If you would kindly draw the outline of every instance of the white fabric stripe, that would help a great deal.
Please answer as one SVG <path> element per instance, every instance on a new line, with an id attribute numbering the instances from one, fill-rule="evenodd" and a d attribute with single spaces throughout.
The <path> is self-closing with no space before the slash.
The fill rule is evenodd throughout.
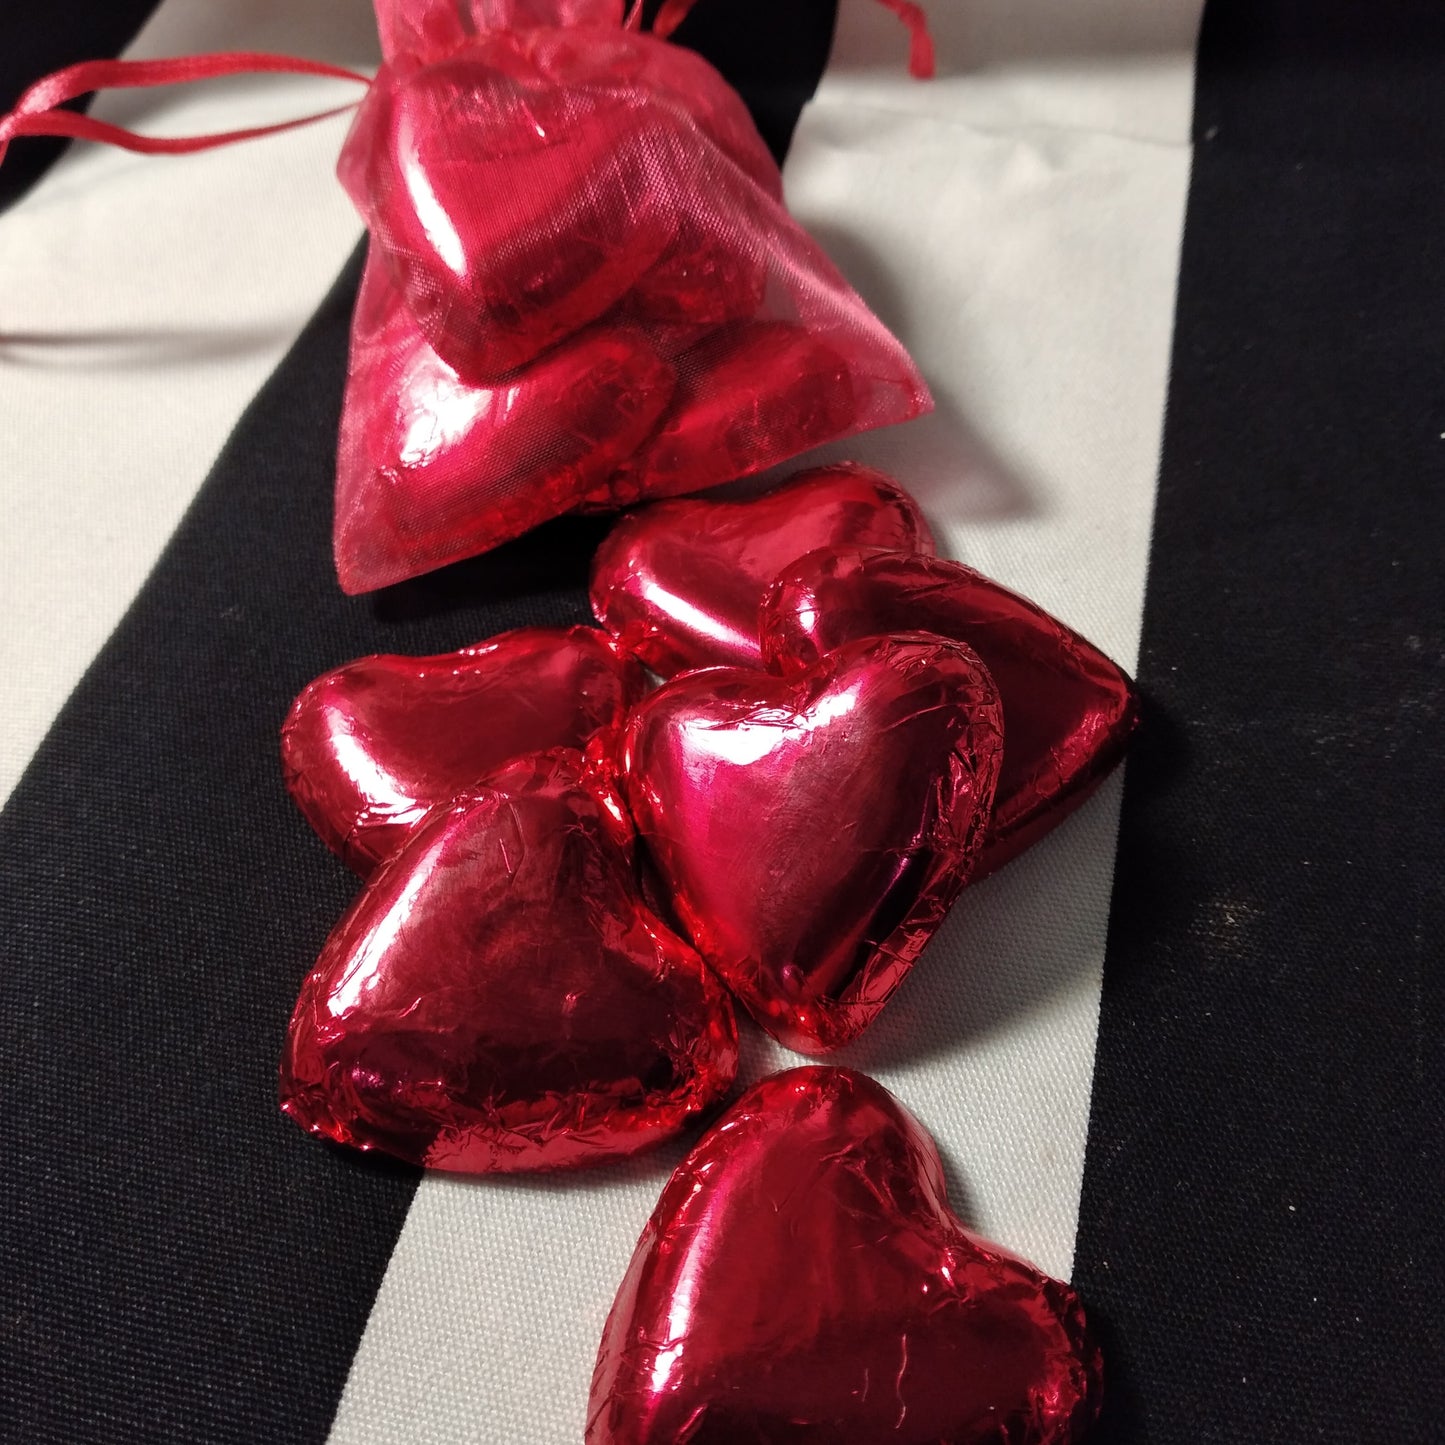
<path id="1" fill-rule="evenodd" d="M 836 449 L 885 466 L 921 494 L 945 549 L 1039 599 L 1131 667 L 1136 659 L 1185 196 L 1197 0 L 981 0 L 932 6 L 943 78 L 926 87 L 902 79 L 897 25 L 868 0 L 844 0 L 838 45 L 817 99 L 804 114 L 785 172 L 791 203 L 919 358 L 940 400 L 937 418 Z M 1043 845 L 967 896 L 874 1034 L 841 1056 L 891 1086 L 935 1133 L 952 1166 L 958 1205 L 981 1229 L 1063 1275 L 1072 1265 L 1119 797 L 1117 781 Z M 335 1445 L 578 1445 L 596 1340 L 635 1239 L 680 1148 L 608 1173 L 580 1178 L 474 1181 L 430 1175 L 420 1187 L 356 1359 L 331 1438 Z M 797 1060 L 750 1033 L 747 1078 Z"/>
<path id="2" fill-rule="evenodd" d="M 0 803 L 9 794 L 67 696 L 138 590 L 238 417 L 324 296 L 361 233 L 358 219 L 331 176 L 347 121 L 340 118 L 285 135 L 186 158 L 150 158 L 79 144 L 19 203 L 0 216 L 0 447 L 6 465 L 0 495 L 0 673 L 8 684 L 0 727 Z M 377 63 L 374 23 L 367 0 L 166 0 L 127 54 L 134 58 L 218 49 L 271 49 L 367 68 Z M 161 133 L 198 133 L 237 128 L 344 104 L 358 88 L 339 82 L 288 76 L 101 97 L 94 113 Z"/>

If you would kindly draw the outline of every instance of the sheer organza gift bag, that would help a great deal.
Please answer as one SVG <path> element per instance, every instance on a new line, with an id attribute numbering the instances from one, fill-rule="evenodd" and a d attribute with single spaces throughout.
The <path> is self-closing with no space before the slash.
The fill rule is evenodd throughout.
<path id="1" fill-rule="evenodd" d="M 62 107 L 94 89 L 172 84 L 252 71 L 319 73 L 367 85 L 337 168 L 371 235 L 353 327 L 338 455 L 334 541 L 338 578 L 346 592 L 368 592 L 485 551 L 555 517 L 705 489 L 765 469 L 826 441 L 919 416 L 932 402 L 914 363 L 784 206 L 780 173 L 741 99 L 703 58 L 668 39 L 698 0 L 663 0 L 648 34 L 622 0 L 375 0 L 384 61 L 374 79 L 321 62 L 252 53 L 84 63 L 39 80 L 0 121 L 0 152 L 17 135 L 70 135 L 149 152 L 187 152 L 254 138 L 287 125 L 184 138 L 149 138 Z M 922 12 L 907 0 L 880 0 L 910 25 L 914 74 L 931 74 L 932 53 Z"/>
<path id="2" fill-rule="evenodd" d="M 552 517 L 703 489 L 766 468 L 830 439 L 915 417 L 931 404 L 914 364 L 783 205 L 780 173 L 740 98 L 703 58 L 665 39 L 689 6 L 665 6 L 651 35 L 627 21 L 617 0 L 376 0 L 386 61 L 362 104 L 340 160 L 339 175 L 369 227 L 371 242 L 354 332 L 339 456 L 335 539 L 338 574 L 346 591 L 367 591 L 486 550 Z"/>

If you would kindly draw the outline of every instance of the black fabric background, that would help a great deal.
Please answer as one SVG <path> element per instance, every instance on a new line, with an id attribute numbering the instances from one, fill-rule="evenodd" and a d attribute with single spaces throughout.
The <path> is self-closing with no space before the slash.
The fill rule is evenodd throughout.
<path id="1" fill-rule="evenodd" d="M 517 625 L 586 621 L 586 566 L 606 523 L 558 523 L 490 556 L 373 598 L 346 599 L 337 588 L 329 547 L 336 432 L 358 266 L 356 261 L 246 414 L 140 596 L 72 697 L 0 817 L 0 1351 L 0 1439 L 55 1445 L 131 1442 L 315 1442 L 325 1439 L 354 1352 L 415 1187 L 416 1173 L 314 1143 L 276 1109 L 276 1062 L 298 984 L 357 885 L 293 810 L 280 779 L 276 732 L 292 697 L 317 672 L 365 652 L 447 650 Z M 780 14 L 763 1 L 700 8 L 683 32 L 739 86 L 781 153 L 826 61 L 834 21 L 831 0 L 807 0 Z"/>
<path id="2" fill-rule="evenodd" d="M 1187 212 L 1162 469 L 1138 675 L 1152 705 L 1127 772 L 1075 1278 L 1109 1333 L 1108 1442 L 1378 1442 L 1400 1445 L 1441 1439 L 1445 1033 L 1441 708 L 1445 678 L 1441 539 L 1445 536 L 1445 186 L 1445 8 L 1433 3 L 1209 0 L 1199 51 L 1193 176 Z"/>

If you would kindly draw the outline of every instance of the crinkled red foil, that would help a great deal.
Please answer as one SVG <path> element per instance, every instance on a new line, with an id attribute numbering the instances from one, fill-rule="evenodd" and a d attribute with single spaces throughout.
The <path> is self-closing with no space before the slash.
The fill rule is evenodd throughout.
<path id="1" fill-rule="evenodd" d="M 638 895 L 621 809 L 588 782 L 580 754 L 564 750 L 517 759 L 472 793 L 435 810 L 373 878 L 329 938 L 296 1006 L 281 1067 L 280 1106 L 302 1127 L 318 1135 L 434 1168 L 473 1172 L 534 1170 L 596 1163 L 632 1153 L 676 1132 L 725 1095 L 736 1075 L 738 1038 L 729 999 L 692 949 L 651 916 Z"/>
<path id="2" fill-rule="evenodd" d="M 810 1067 L 779 1074 L 757 1085 L 711 1128 L 671 1178 L 639 1242 L 605 1328 L 591 1392 L 586 1445 L 1044 1445 L 1077 1445 L 1098 1413 L 1102 1364 L 1074 1290 L 964 1228 L 948 1209 L 943 1169 L 934 1142 L 885 1089 L 849 1069 Z"/>
<path id="3" fill-rule="evenodd" d="M 642 500 L 691 492 L 756 471 L 757 448 L 787 436 L 789 456 L 854 430 L 855 393 L 847 355 L 828 341 L 789 321 L 746 321 L 718 330 L 675 357 L 680 387 L 663 428 L 623 465 L 611 483 L 615 504 L 629 505 Z"/>
<path id="4" fill-rule="evenodd" d="M 932 402 L 912 361 L 782 205 L 780 174 L 741 100 L 699 55 L 588 10 L 568 3 L 513 4 L 485 7 L 386 6 L 387 60 L 361 104 L 338 173 L 370 229 L 372 266 L 358 311 L 343 419 L 336 527 L 338 571 L 348 591 L 369 590 L 480 552 L 570 508 L 610 508 L 701 489 L 767 468 L 826 440 L 920 415 Z"/>
<path id="5" fill-rule="evenodd" d="M 847 644 L 790 680 L 741 669 L 711 669 L 679 675 L 636 706 L 626 725 L 621 754 L 628 803 L 673 906 L 702 955 L 765 1028 L 790 1047 L 816 1053 L 851 1041 L 878 1015 L 967 881 L 986 832 L 1003 745 L 997 694 L 984 668 L 967 648 L 938 638 L 894 637 Z"/>
<path id="6" fill-rule="evenodd" d="M 368 93 L 343 157 L 341 173 L 424 335 L 443 360 L 471 381 L 503 376 L 599 318 L 623 297 L 674 240 L 665 189 L 649 184 L 653 169 L 672 170 L 683 158 L 685 128 L 659 106 L 658 123 L 613 89 L 561 85 L 538 74 L 517 35 L 493 34 L 474 39 L 467 50 L 429 64 L 385 64 Z"/>
<path id="7" fill-rule="evenodd" d="M 592 569 L 591 598 L 595 615 L 625 648 L 665 678 L 687 668 L 720 665 L 762 667 L 757 612 L 772 579 L 808 552 L 834 544 L 932 552 L 935 544 L 916 502 L 887 475 L 850 462 L 802 471 L 771 492 L 745 500 L 686 500 L 660 503 L 634 511 L 615 526 L 597 552 Z"/>
<path id="8" fill-rule="evenodd" d="M 809 669 L 822 655 L 852 639 L 905 630 L 926 631 L 962 641 L 974 650 L 991 673 L 1001 700 L 1006 737 L 992 825 L 977 871 L 979 877 L 1004 865 L 1034 843 L 1083 802 L 1122 759 L 1138 719 L 1138 701 L 1130 678 L 1093 644 L 1035 604 L 963 565 L 935 558 L 839 548 L 813 554 L 783 572 L 763 606 L 760 625 L 766 662 L 784 673 Z"/>
<path id="9" fill-rule="evenodd" d="M 373 254 L 369 254 L 353 322 L 350 361 L 338 449 L 334 551 L 339 582 L 349 594 L 369 591 L 483 552 L 581 504 L 600 487 L 606 490 L 613 474 L 659 425 L 674 392 L 674 372 L 637 328 L 624 325 L 593 327 L 563 342 L 532 366 L 492 383 L 466 382 L 428 346 L 401 296 Z"/>
<path id="10" fill-rule="evenodd" d="M 431 808 L 472 787 L 500 765 L 521 754 L 559 747 L 583 748 L 597 730 L 617 725 L 641 689 L 640 668 L 622 658 L 606 635 L 589 627 L 562 629 L 526 628 L 498 635 L 474 647 L 431 657 L 380 655 L 356 660 L 316 678 L 297 698 L 282 728 L 281 745 L 286 784 L 299 808 L 326 844 L 364 878 L 398 849 Z"/>

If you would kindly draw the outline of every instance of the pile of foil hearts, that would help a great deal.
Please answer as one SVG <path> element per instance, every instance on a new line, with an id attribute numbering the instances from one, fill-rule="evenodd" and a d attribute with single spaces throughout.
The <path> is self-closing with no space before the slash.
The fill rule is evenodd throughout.
<path id="1" fill-rule="evenodd" d="M 1129 678 L 1090 643 L 1030 602 L 963 565 L 939 559 L 920 509 L 891 478 L 844 463 L 803 473 L 760 497 L 659 502 L 623 517 L 596 554 L 590 591 L 600 628 L 522 629 L 443 657 L 366 657 L 320 677 L 299 696 L 282 730 L 286 784 L 315 830 L 366 882 L 301 989 L 281 1068 L 281 1108 L 315 1135 L 436 1168 L 480 1173 L 604 1163 L 644 1148 L 716 1113 L 738 1076 L 736 1003 L 787 1047 L 819 1054 L 849 1043 L 879 1015 L 966 884 L 1005 864 L 1079 805 L 1121 758 L 1138 713 Z M 668 1184 L 618 1296 L 600 1352 L 588 1432 L 590 1445 L 672 1445 L 710 1441 L 1074 1441 L 1098 1410 L 1099 1360 L 1071 1290 L 967 1232 L 949 1212 L 935 1146 L 881 1087 L 848 1070 L 813 1066 L 765 1080 L 717 1120 Z"/>
<path id="2" fill-rule="evenodd" d="M 280 1066 L 281 1109 L 314 1136 L 432 1168 L 483 1174 L 573 1168 L 619 1159 L 718 1115 L 667 1184 L 621 1284 L 599 1348 L 585 1433 L 594 1445 L 1075 1445 L 1099 1412 L 1100 1358 L 1073 1290 L 967 1230 L 950 1210 L 937 1146 L 887 1091 L 849 1068 L 815 1066 L 774 1074 L 721 1112 L 739 1074 L 738 1005 L 786 1047 L 821 1055 L 854 1041 L 889 1003 L 964 887 L 1024 850 L 1080 803 L 1121 757 L 1137 713 L 1129 679 L 1061 621 L 967 567 L 939 559 L 919 508 L 889 477 L 848 464 L 819 469 L 752 500 L 661 501 L 762 471 L 828 440 L 915 417 L 932 404 L 916 365 L 783 206 L 780 174 L 741 100 L 703 59 L 667 42 L 693 0 L 375 0 L 385 62 L 366 90 L 338 169 L 370 232 L 339 438 L 334 556 L 343 589 L 364 592 L 476 554 L 563 512 L 633 506 L 594 559 L 595 628 L 522 629 L 442 657 L 364 657 L 316 679 L 298 698 L 282 730 L 287 786 L 317 832 L 365 881 L 300 989 Z M 8 136 L 86 133 L 144 149 L 198 149 L 266 131 L 154 141 L 56 110 L 98 83 L 144 85 L 256 69 L 351 75 L 333 66 L 250 54 L 70 67 L 32 86 L 0 124 L 0 160 Z M 913 31 L 915 74 L 932 69 L 926 21 L 914 0 L 880 0 Z"/>

